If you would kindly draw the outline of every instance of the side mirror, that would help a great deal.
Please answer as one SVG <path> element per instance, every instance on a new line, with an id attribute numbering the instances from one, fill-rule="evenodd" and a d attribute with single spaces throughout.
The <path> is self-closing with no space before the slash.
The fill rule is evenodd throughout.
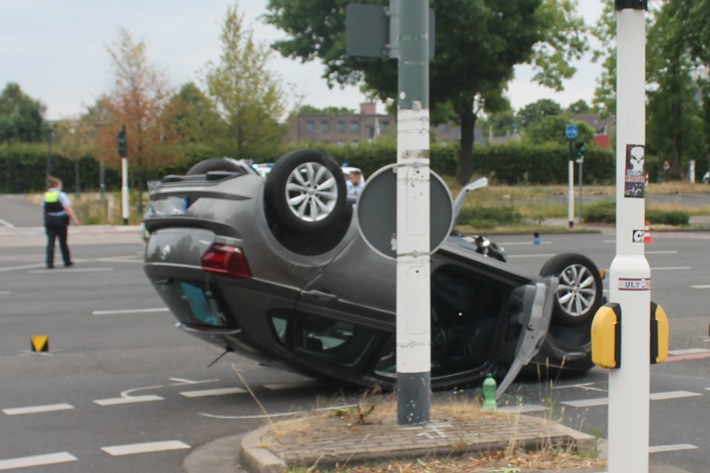
<path id="1" fill-rule="evenodd" d="M 458 218 L 460 212 L 468 192 L 482 188 L 488 186 L 488 180 L 485 176 L 469 183 L 463 187 L 457 196 L 454 203 L 453 210 L 453 219 L 455 223 Z"/>

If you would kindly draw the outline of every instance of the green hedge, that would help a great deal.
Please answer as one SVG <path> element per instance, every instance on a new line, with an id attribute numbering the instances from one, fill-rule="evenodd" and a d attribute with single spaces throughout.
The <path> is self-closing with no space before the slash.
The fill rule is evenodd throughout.
<path id="1" fill-rule="evenodd" d="M 616 201 L 606 200 L 585 207 L 583 211 L 583 220 L 588 223 L 593 223 L 616 224 Z M 663 211 L 651 209 L 645 210 L 645 218 L 650 224 L 671 225 L 677 226 L 680 225 L 689 225 L 690 217 L 689 213 L 678 211 Z"/>
<path id="2" fill-rule="evenodd" d="M 476 145 L 474 152 L 474 167 L 476 176 L 488 176 L 493 184 L 555 184 L 567 182 L 568 176 L 567 147 L 552 145 L 535 146 L 516 144 L 487 146 Z M 15 144 L 11 145 L 0 145 L 0 193 L 15 193 L 43 191 L 47 158 L 47 144 Z M 396 143 L 390 140 L 357 146 L 310 146 L 328 152 L 336 161 L 361 168 L 368 177 L 385 165 L 396 162 Z M 585 183 L 609 184 L 614 181 L 615 163 L 613 154 L 609 151 L 591 148 L 587 150 L 583 167 L 583 178 Z M 168 174 L 182 174 L 193 164 L 201 160 L 219 156 L 212 146 L 196 144 L 183 151 L 187 158 L 178 163 L 149 171 L 146 175 L 146 180 L 158 179 Z M 430 167 L 441 176 L 455 176 L 459 151 L 458 144 L 433 144 L 430 151 Z M 99 164 L 92 156 L 84 156 L 78 162 L 81 190 L 99 190 Z M 75 163 L 54 150 L 51 157 L 52 173 L 63 180 L 65 189 L 75 190 Z M 106 167 L 105 180 L 107 190 L 120 189 L 121 183 L 120 169 Z M 130 180 L 132 189 L 136 186 L 135 180 Z M 575 180 L 579 169 L 575 164 Z M 284 147 L 284 152 L 294 148 Z"/>

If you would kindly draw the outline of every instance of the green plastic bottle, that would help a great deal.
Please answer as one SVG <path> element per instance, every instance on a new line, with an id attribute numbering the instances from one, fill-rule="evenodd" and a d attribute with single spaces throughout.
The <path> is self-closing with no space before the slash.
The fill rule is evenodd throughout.
<path id="1" fill-rule="evenodd" d="M 497 386 L 496 382 L 491 373 L 488 373 L 484 381 L 482 386 L 483 398 L 483 403 L 482 410 L 497 410 L 496 397 L 496 390 Z"/>

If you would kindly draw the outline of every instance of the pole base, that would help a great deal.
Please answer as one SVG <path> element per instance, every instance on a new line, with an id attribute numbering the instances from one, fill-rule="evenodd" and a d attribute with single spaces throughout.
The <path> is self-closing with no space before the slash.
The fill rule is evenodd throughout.
<path id="1" fill-rule="evenodd" d="M 430 423 L 430 372 L 422 373 L 397 373 L 398 415 L 398 425 L 421 425 Z"/>

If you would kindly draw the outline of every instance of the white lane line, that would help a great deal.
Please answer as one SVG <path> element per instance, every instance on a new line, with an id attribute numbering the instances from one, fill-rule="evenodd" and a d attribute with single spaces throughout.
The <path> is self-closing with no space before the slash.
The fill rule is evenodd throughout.
<path id="1" fill-rule="evenodd" d="M 670 350 L 669 349 L 668 354 L 673 356 L 693 354 L 706 353 L 710 353 L 710 349 L 696 348 L 688 348 L 690 349 L 686 349 Z"/>
<path id="2" fill-rule="evenodd" d="M 689 266 L 672 266 L 670 267 L 652 267 L 651 270 L 652 271 L 675 270 L 687 270 L 692 268 Z"/>
<path id="3" fill-rule="evenodd" d="M 650 394 L 649 399 L 655 401 L 660 400 L 677 399 L 690 397 L 701 396 L 701 394 L 687 391 L 672 391 L 668 392 L 654 393 Z M 608 398 L 595 398 L 591 399 L 570 401 L 566 401 L 561 403 L 569 406 L 580 408 L 585 407 L 594 407 L 603 406 L 608 404 Z"/>
<path id="4" fill-rule="evenodd" d="M 676 254 L 679 252 L 676 250 L 661 250 L 651 251 L 647 250 L 643 253 L 648 254 Z"/>
<path id="5" fill-rule="evenodd" d="M 4 460 L 0 460 L 0 471 L 10 470 L 20 468 L 24 468 L 47 465 L 77 461 L 77 458 L 67 452 L 59 452 L 61 453 L 56 453 L 16 458 Z"/>
<path id="6" fill-rule="evenodd" d="M 573 401 L 569 401 L 560 403 L 566 405 L 573 407 L 579 408 L 603 406 L 608 404 L 608 398 L 595 398 L 591 399 Z"/>
<path id="7" fill-rule="evenodd" d="M 591 382 L 589 383 L 585 383 L 570 385 L 556 386 L 552 389 L 558 390 L 565 389 L 581 389 L 587 391 L 593 391 L 606 392 L 607 390 L 602 388 L 592 387 L 597 383 Z"/>
<path id="8" fill-rule="evenodd" d="M 205 384 L 219 381 L 218 377 L 214 379 L 200 380 L 191 380 L 183 378 L 168 378 L 175 383 L 170 386 L 179 386 L 190 385 Z"/>
<path id="9" fill-rule="evenodd" d="M 531 246 L 534 244 L 531 242 L 524 242 L 516 241 L 504 242 L 496 241 L 496 244 L 500 246 L 518 246 L 523 245 L 527 246 Z M 544 241 L 538 244 L 547 245 L 552 243 L 548 241 Z"/>
<path id="10" fill-rule="evenodd" d="M 241 394 L 246 392 L 246 389 L 236 388 L 219 388 L 217 389 L 204 390 L 190 391 L 180 392 L 179 394 L 185 397 L 189 398 L 193 398 L 215 396 L 219 396 L 235 394 Z"/>
<path id="11" fill-rule="evenodd" d="M 684 398 L 691 397 L 701 396 L 703 394 L 694 392 L 684 391 L 673 391 L 669 392 L 657 393 L 650 394 L 650 399 L 655 401 L 660 400 L 664 400 Z"/>
<path id="12" fill-rule="evenodd" d="M 7 295 L 11 293 L 10 291 L 0 291 L 0 295 Z"/>
<path id="13" fill-rule="evenodd" d="M 698 289 L 706 289 L 710 288 L 710 284 L 706 285 L 692 285 L 691 288 Z"/>
<path id="14" fill-rule="evenodd" d="M 678 444 L 674 445 L 651 446 L 649 449 L 649 453 L 657 453 L 677 451 L 688 450 L 693 450 L 699 447 L 689 444 Z"/>
<path id="15" fill-rule="evenodd" d="M 15 226 L 11 223 L 5 220 L 0 218 L 0 225 L 10 228 L 15 228 Z"/>
<path id="16" fill-rule="evenodd" d="M 53 273 L 57 271 L 70 271 L 73 273 L 102 272 L 112 271 L 115 269 L 110 267 L 102 268 L 78 268 L 74 267 L 70 268 L 63 268 L 62 266 L 58 266 L 54 269 L 38 269 L 29 271 L 30 274 L 40 274 Z"/>
<path id="17" fill-rule="evenodd" d="M 165 399 L 161 397 L 156 395 L 144 395 L 140 396 L 128 396 L 115 398 L 111 398 L 95 400 L 93 402 L 98 405 L 103 407 L 110 406 L 129 404 L 140 403 L 145 402 L 160 401 Z"/>
<path id="18" fill-rule="evenodd" d="M 44 405 L 15 408 L 2 409 L 2 412 L 9 416 L 18 415 L 51 412 L 67 410 L 71 410 L 75 407 L 69 404 L 63 403 L 61 404 Z"/>
<path id="19" fill-rule="evenodd" d="M 555 256 L 555 254 L 522 254 L 518 255 L 507 255 L 508 258 L 529 258 L 542 257 L 549 258 Z"/>
<path id="20" fill-rule="evenodd" d="M 191 449 L 190 445 L 180 441 L 174 440 L 170 441 L 149 442 L 143 443 L 111 446 L 101 447 L 101 450 L 110 455 L 115 456 L 119 456 L 146 453 L 150 453 L 183 449 Z"/>
<path id="21" fill-rule="evenodd" d="M 102 310 L 92 311 L 91 315 L 108 315 L 131 314 L 150 313 L 163 312 L 167 312 L 170 310 L 167 308 L 149 308 L 147 309 L 135 309 L 113 310 Z"/>
<path id="22" fill-rule="evenodd" d="M 46 265 L 42 264 L 34 264 L 30 265 L 14 266 L 0 268 L 0 272 L 7 272 L 19 270 L 30 269 L 42 268 Z"/>

